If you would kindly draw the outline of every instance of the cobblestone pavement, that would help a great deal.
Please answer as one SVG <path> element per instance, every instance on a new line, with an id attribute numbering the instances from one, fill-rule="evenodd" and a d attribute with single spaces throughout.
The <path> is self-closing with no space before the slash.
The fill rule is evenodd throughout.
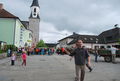
<path id="1" fill-rule="evenodd" d="M 62 56 L 55 55 L 51 56 L 47 56 L 31 55 L 33 56 L 28 56 L 27 62 L 27 66 L 21 66 L 21 61 L 20 59 L 16 61 L 16 65 L 14 66 L 10 66 L 10 58 L 8 58 L 0 60 L 0 81 L 74 81 L 75 73 L 74 64 L 74 60 L 70 61 L 69 60 L 69 56 L 66 55 Z M 86 67 L 86 72 L 85 81 L 120 81 L 120 60 L 118 57 L 117 61 L 117 64 L 108 63 L 104 62 L 103 58 L 99 58 L 99 62 L 97 63 L 94 62 L 94 56 L 91 56 L 91 64 L 93 68 L 93 70 L 91 73 Z"/>

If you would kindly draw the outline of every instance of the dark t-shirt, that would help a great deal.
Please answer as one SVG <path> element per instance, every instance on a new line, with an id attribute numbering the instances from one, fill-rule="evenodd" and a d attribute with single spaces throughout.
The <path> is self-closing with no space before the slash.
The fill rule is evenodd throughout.
<path id="1" fill-rule="evenodd" d="M 70 56 L 74 56 L 75 60 L 75 64 L 78 65 L 85 65 L 85 62 L 86 60 L 89 56 L 88 51 L 84 48 L 78 48 L 74 49 L 74 50 L 70 55 Z"/>

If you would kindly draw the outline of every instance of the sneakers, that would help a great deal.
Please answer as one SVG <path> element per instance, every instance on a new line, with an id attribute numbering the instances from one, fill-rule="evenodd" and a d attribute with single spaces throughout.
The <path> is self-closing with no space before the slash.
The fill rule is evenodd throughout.
<path id="1" fill-rule="evenodd" d="M 93 69 L 91 68 L 89 72 L 92 72 Z"/>

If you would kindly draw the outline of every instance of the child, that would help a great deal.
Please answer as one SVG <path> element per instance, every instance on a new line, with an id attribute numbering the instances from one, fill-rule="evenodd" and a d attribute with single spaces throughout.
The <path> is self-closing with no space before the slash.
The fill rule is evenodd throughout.
<path id="1" fill-rule="evenodd" d="M 15 65 L 15 61 L 16 57 L 14 53 L 11 55 L 11 64 L 12 66 Z"/>
<path id="2" fill-rule="evenodd" d="M 26 65 L 26 60 L 27 58 L 26 51 L 23 51 L 22 55 L 21 56 L 23 61 L 22 64 L 23 65 L 27 66 Z"/>

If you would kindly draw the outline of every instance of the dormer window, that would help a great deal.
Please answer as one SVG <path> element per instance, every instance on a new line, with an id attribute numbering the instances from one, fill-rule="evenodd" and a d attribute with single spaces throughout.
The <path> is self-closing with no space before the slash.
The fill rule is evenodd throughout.
<path id="1" fill-rule="evenodd" d="M 84 38 L 84 40 L 87 40 L 87 38 Z"/>
<path id="2" fill-rule="evenodd" d="M 90 40 L 93 40 L 93 38 L 90 38 Z"/>
<path id="3" fill-rule="evenodd" d="M 96 40 L 98 40 L 97 37 Z"/>

